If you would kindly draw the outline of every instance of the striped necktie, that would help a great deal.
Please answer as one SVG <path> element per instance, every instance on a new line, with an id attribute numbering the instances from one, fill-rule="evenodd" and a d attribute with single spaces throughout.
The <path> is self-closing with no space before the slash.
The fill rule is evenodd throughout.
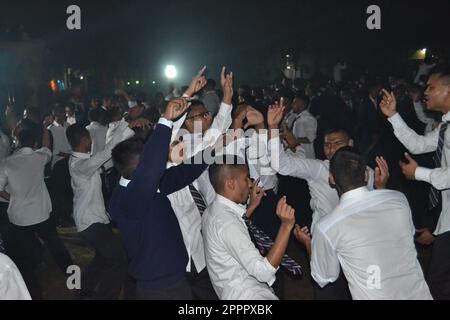
<path id="1" fill-rule="evenodd" d="M 442 155 L 444 143 L 445 136 L 445 132 L 448 126 L 448 122 L 444 122 L 441 126 L 439 132 L 439 139 L 437 148 L 434 157 L 433 157 L 435 168 L 440 168 L 441 166 Z M 431 187 L 431 188 L 429 196 L 429 208 L 432 209 L 436 207 L 440 204 L 441 200 L 441 192 L 432 186 Z"/>
<path id="2" fill-rule="evenodd" d="M 193 184 L 190 184 L 189 187 L 190 192 L 197 207 L 200 213 L 202 216 L 207 206 L 202 196 L 199 191 L 195 188 Z"/>
<path id="3" fill-rule="evenodd" d="M 263 255 L 270 251 L 274 243 L 270 237 L 269 237 L 261 230 L 252 223 L 244 213 L 243 218 L 251 234 L 255 240 L 257 246 L 261 254 Z M 292 275 L 297 276 L 302 276 L 302 267 L 296 262 L 286 254 L 282 258 L 281 265 L 289 271 Z"/>

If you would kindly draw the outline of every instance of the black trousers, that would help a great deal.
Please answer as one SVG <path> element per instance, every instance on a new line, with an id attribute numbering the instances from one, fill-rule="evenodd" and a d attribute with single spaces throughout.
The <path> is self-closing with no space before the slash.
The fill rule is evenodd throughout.
<path id="1" fill-rule="evenodd" d="M 446 300 L 450 299 L 450 230 L 436 237 L 433 244 L 432 254 L 427 276 L 427 281 L 433 298 L 437 300 Z"/>
<path id="2" fill-rule="evenodd" d="M 182 278 L 175 284 L 169 287 L 158 289 L 149 289 L 141 287 L 137 282 L 137 299 L 140 300 L 192 300 L 192 292 L 188 282 L 186 278 Z"/>
<path id="3" fill-rule="evenodd" d="M 114 300 L 119 298 L 122 289 L 127 279 L 127 265 L 125 252 L 119 236 L 114 234 L 110 224 L 95 223 L 80 233 L 80 236 L 88 242 L 96 251 L 95 256 L 82 273 L 81 284 L 81 290 L 87 293 L 92 292 L 93 298 L 98 299 Z"/>
<path id="4" fill-rule="evenodd" d="M 34 251 L 36 247 L 37 236 L 42 239 L 56 263 L 62 272 L 66 275 L 67 267 L 73 264 L 72 260 L 68 251 L 59 237 L 57 233 L 53 220 L 49 219 L 41 223 L 29 226 L 19 226 L 10 224 L 13 243 L 8 242 L 8 251 L 11 251 L 12 258 L 20 270 L 31 295 L 35 299 L 40 299 L 42 294 L 40 285 L 34 273 Z"/>
<path id="5" fill-rule="evenodd" d="M 196 269 L 193 261 L 191 259 L 191 272 L 186 272 L 186 279 L 191 289 L 192 293 L 192 298 L 195 300 L 218 300 L 218 297 L 213 288 L 206 266 L 199 274 Z"/>
<path id="6" fill-rule="evenodd" d="M 327 285 L 322 288 L 312 279 L 313 286 L 314 290 L 314 300 L 351 300 L 352 298 L 348 287 L 348 283 L 341 269 L 340 274 L 336 281 Z"/>

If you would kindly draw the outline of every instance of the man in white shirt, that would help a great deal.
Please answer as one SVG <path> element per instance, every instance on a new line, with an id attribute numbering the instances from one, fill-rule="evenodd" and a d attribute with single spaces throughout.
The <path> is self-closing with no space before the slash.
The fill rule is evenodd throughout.
<path id="1" fill-rule="evenodd" d="M 406 197 L 398 191 L 386 190 L 369 191 L 366 186 L 368 179 L 367 167 L 362 157 L 351 147 L 345 147 L 336 152 L 330 163 L 330 183 L 336 188 L 340 198 L 338 206 L 318 223 L 311 241 L 308 229 L 296 226 L 295 235 L 306 247 L 311 259 L 311 274 L 315 281 L 322 287 L 336 280 L 339 276 L 341 267 L 347 279 L 352 298 L 356 300 L 376 299 L 381 300 L 419 300 L 432 299 L 429 289 L 425 281 L 421 267 L 418 261 L 413 237 L 415 232 L 410 209 Z"/>
<path id="2" fill-rule="evenodd" d="M 206 108 L 211 114 L 214 117 L 217 113 L 219 109 L 220 104 L 220 100 L 215 90 L 216 82 L 212 79 L 208 79 L 206 84 L 203 90 L 203 95 L 201 99 L 203 103 Z"/>
<path id="3" fill-rule="evenodd" d="M 314 225 L 324 216 L 333 210 L 337 205 L 339 201 L 338 195 L 335 189 L 331 188 L 328 181 L 329 161 L 332 158 L 336 151 L 345 146 L 353 146 L 353 140 L 344 129 L 331 129 L 324 133 L 324 150 L 327 160 L 308 159 L 294 156 L 284 151 L 281 146 L 278 134 L 278 128 L 281 121 L 284 107 L 277 104 L 270 107 L 268 113 L 269 135 L 269 142 L 268 149 L 270 154 L 271 164 L 272 168 L 282 175 L 287 175 L 305 179 L 308 183 L 311 195 L 311 207 L 314 212 L 311 229 L 314 233 Z M 378 166 L 375 171 L 369 168 L 369 173 L 368 188 L 372 190 L 375 186 L 378 189 L 384 188 L 387 182 L 389 176 L 387 164 L 382 157 L 377 157 L 376 161 Z"/>
<path id="4" fill-rule="evenodd" d="M 426 134 L 432 131 L 438 124 L 429 114 L 425 112 L 426 104 L 422 101 L 423 97 L 423 89 L 417 85 L 414 85 L 409 91 L 409 96 L 412 100 L 417 117 L 420 121 L 426 125 L 424 132 Z"/>
<path id="5" fill-rule="evenodd" d="M 10 156 L 3 160 L 0 169 L 0 195 L 9 201 L 8 215 L 14 240 L 13 256 L 21 271 L 34 298 L 40 298 L 41 293 L 39 284 L 34 276 L 32 259 L 35 239 L 35 233 L 43 240 L 61 270 L 65 274 L 68 266 L 72 265 L 71 257 L 58 236 L 54 223 L 49 219 L 52 206 L 44 180 L 44 168 L 51 158 L 49 132 L 44 128 L 42 148 L 36 150 L 38 143 L 36 139 L 36 131 L 30 128 L 20 130 L 16 135 L 21 147 Z M 4 191 L 8 185 L 8 192 Z"/>
<path id="6" fill-rule="evenodd" d="M 435 169 L 420 167 L 407 153 L 405 156 L 409 163 L 401 163 L 401 169 L 407 179 L 427 182 L 432 185 L 429 197 L 429 204 L 430 212 L 437 213 L 439 217 L 434 232 L 432 227 L 419 230 L 420 235 L 419 240 L 423 242 L 434 243 L 432 255 L 427 277 L 428 284 L 435 299 L 450 299 L 450 178 L 450 130 L 448 130 L 448 124 L 450 120 L 450 69 L 446 66 L 433 71 L 428 81 L 428 85 L 425 94 L 427 109 L 431 111 L 437 111 L 443 113 L 442 122 L 439 127 L 424 136 L 418 135 L 408 127 L 397 112 L 395 96 L 385 90 L 383 99 L 380 105 L 381 110 L 388 118 L 394 129 L 394 134 L 405 147 L 413 154 L 421 154 L 435 151 L 434 159 Z"/>
<path id="7" fill-rule="evenodd" d="M 70 146 L 66 136 L 66 130 L 69 125 L 66 120 L 66 115 L 64 107 L 60 106 L 56 106 L 52 111 L 54 119 L 53 123 L 48 127 L 49 132 L 50 130 L 52 141 L 52 149 L 53 153 L 51 166 L 53 167 L 56 162 L 62 159 L 70 153 Z"/>
<path id="8" fill-rule="evenodd" d="M 296 115 L 289 130 L 293 135 L 287 134 L 286 138 L 289 148 L 294 150 L 298 147 L 304 149 L 304 156 L 309 159 L 315 159 L 314 147 L 314 143 L 317 133 L 317 121 L 313 115 L 307 110 L 309 103 L 309 98 L 302 94 L 297 94 L 294 99 L 292 105 L 292 112 Z"/>
<path id="9" fill-rule="evenodd" d="M 307 181 L 311 197 L 310 207 L 313 211 L 311 229 L 313 233 L 316 225 L 323 217 L 332 212 L 339 202 L 339 198 L 336 190 L 331 187 L 329 183 L 329 161 L 340 147 L 353 146 L 353 141 L 345 130 L 341 129 L 331 129 L 325 132 L 324 137 L 324 150 L 327 160 L 308 159 L 295 156 L 283 150 L 278 134 L 278 128 L 283 116 L 283 111 L 284 107 L 279 104 L 273 106 L 269 107 L 268 116 L 269 139 L 268 150 L 270 154 L 271 164 L 272 168 L 281 174 L 303 179 Z M 369 168 L 369 178 L 367 186 L 370 190 L 375 187 L 378 189 L 384 188 L 387 182 L 389 175 L 388 167 L 386 161 L 381 157 L 376 158 L 378 166 L 375 171 Z M 347 299 L 348 295 L 345 279 L 342 276 L 337 282 L 323 289 L 317 288 L 315 293 L 317 298 L 324 299 Z"/>
<path id="10" fill-rule="evenodd" d="M 250 217 L 263 195 L 263 191 L 255 183 L 251 183 L 247 166 L 238 164 L 212 164 L 209 169 L 210 180 L 217 194 L 216 199 L 203 215 L 202 222 L 207 268 L 215 290 L 220 299 L 225 300 L 273 300 L 277 298 L 270 286 L 275 282 L 275 274 L 282 261 L 295 220 L 294 211 L 286 202 L 286 198 L 282 198 L 278 204 L 276 213 L 282 222 L 276 240 L 267 255 L 263 257 L 253 243 L 245 222 L 243 216 Z M 248 208 L 244 205 L 248 200 L 252 187 L 252 196 Z M 235 158 L 233 163 L 239 163 Z"/>
<path id="11" fill-rule="evenodd" d="M 30 294 L 20 273 L 18 269 L 12 260 L 7 256 L 1 253 L 0 254 L 0 300 L 31 300 Z"/>
<path id="12" fill-rule="evenodd" d="M 90 124 L 86 128 L 89 132 L 92 139 L 92 146 L 91 153 L 92 155 L 104 150 L 106 142 L 106 135 L 109 128 L 104 124 L 106 121 L 106 112 L 101 108 L 97 108 L 89 110 L 89 116 Z"/>
<path id="13" fill-rule="evenodd" d="M 207 170 L 189 186 L 167 196 L 177 217 L 189 259 L 186 269 L 188 282 L 192 290 L 193 298 L 204 299 L 217 299 L 216 295 L 210 281 L 206 267 L 203 239 L 201 231 L 201 217 L 205 209 L 214 201 L 216 194 L 210 183 Z M 231 117 L 232 106 L 231 101 L 233 93 L 232 82 L 232 75 L 225 76 L 225 69 L 222 69 L 221 79 L 224 95 L 223 101 L 217 114 L 212 121 L 210 115 L 203 116 L 207 111 L 202 103 L 193 102 L 186 116 L 175 123 L 175 127 L 183 126 L 187 131 L 182 140 L 191 140 L 193 144 L 183 150 L 183 158 L 188 159 L 216 142 L 228 128 L 232 122 Z M 204 67 L 193 80 L 183 96 L 190 97 L 200 90 L 206 81 L 203 75 Z M 180 163 L 171 158 L 167 166 L 173 166 Z M 197 127 L 200 132 L 195 133 Z"/>
<path id="14" fill-rule="evenodd" d="M 75 106 L 73 103 L 69 103 L 65 108 L 66 116 L 66 120 L 69 125 L 75 124 L 77 122 L 75 110 Z"/>
<path id="15" fill-rule="evenodd" d="M 77 230 L 84 239 L 96 249 L 96 255 L 83 272 L 81 285 L 80 298 L 85 298 L 91 296 L 98 299 L 117 299 L 126 278 L 126 260 L 121 241 L 114 235 L 110 223 L 110 219 L 106 211 L 102 193 L 100 170 L 101 166 L 111 158 L 111 151 L 117 144 L 126 139 L 132 137 L 135 133 L 130 129 L 135 126 L 142 126 L 143 122 L 137 121 L 129 124 L 122 120 L 118 125 L 114 126 L 114 130 L 109 130 L 107 135 L 111 138 L 106 144 L 104 150 L 92 155 L 90 154 L 92 141 L 89 131 L 80 124 L 71 125 L 67 130 L 66 134 L 73 151 L 69 164 L 72 188 L 74 193 L 74 205 L 73 216 Z M 93 292 L 97 286 L 97 292 Z"/>

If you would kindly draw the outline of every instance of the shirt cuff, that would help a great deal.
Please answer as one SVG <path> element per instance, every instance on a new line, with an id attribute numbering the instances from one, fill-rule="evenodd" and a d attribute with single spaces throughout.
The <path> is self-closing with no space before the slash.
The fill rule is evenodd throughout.
<path id="1" fill-rule="evenodd" d="M 415 171 L 415 179 L 419 181 L 423 181 L 429 183 L 431 183 L 431 175 L 432 169 L 421 167 L 417 167 Z"/>
<path id="2" fill-rule="evenodd" d="M 391 117 L 388 118 L 388 120 L 393 126 L 402 124 L 403 122 L 401 117 L 398 112 L 396 114 Z"/>
<path id="3" fill-rule="evenodd" d="M 263 262 L 266 268 L 273 273 L 273 274 L 272 278 L 266 283 L 270 286 L 272 286 L 276 280 L 276 276 L 275 275 L 279 268 L 274 268 L 267 259 L 268 258 L 264 258 Z"/>
<path id="4" fill-rule="evenodd" d="M 168 120 L 162 117 L 161 117 L 158 122 L 158 123 L 166 126 L 170 128 L 174 127 L 173 126 L 173 121 Z"/>

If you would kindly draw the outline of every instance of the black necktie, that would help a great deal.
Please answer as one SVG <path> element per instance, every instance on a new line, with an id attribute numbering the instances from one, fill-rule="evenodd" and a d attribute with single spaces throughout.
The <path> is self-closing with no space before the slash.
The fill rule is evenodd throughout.
<path id="1" fill-rule="evenodd" d="M 253 237 L 259 250 L 262 255 L 270 251 L 274 243 L 271 238 L 267 236 L 264 232 L 257 227 L 253 225 L 253 224 L 244 213 L 243 218 L 248 228 L 250 233 Z M 286 254 L 285 254 L 282 259 L 281 265 L 289 271 L 292 275 L 297 276 L 302 275 L 302 267 L 296 262 Z"/>
<path id="2" fill-rule="evenodd" d="M 444 143 L 445 136 L 445 132 L 448 126 L 448 122 L 444 122 L 441 126 L 439 132 L 439 139 L 437 148 L 434 157 L 433 157 L 435 168 L 440 168 L 441 166 L 442 155 Z M 441 196 L 441 192 L 432 186 L 431 187 L 431 188 L 429 196 L 429 208 L 432 209 L 438 206 L 442 200 Z"/>
<path id="3" fill-rule="evenodd" d="M 190 192 L 197 207 L 201 215 L 203 214 L 207 206 L 202 196 L 198 190 L 191 184 L 190 183 L 189 188 Z"/>

